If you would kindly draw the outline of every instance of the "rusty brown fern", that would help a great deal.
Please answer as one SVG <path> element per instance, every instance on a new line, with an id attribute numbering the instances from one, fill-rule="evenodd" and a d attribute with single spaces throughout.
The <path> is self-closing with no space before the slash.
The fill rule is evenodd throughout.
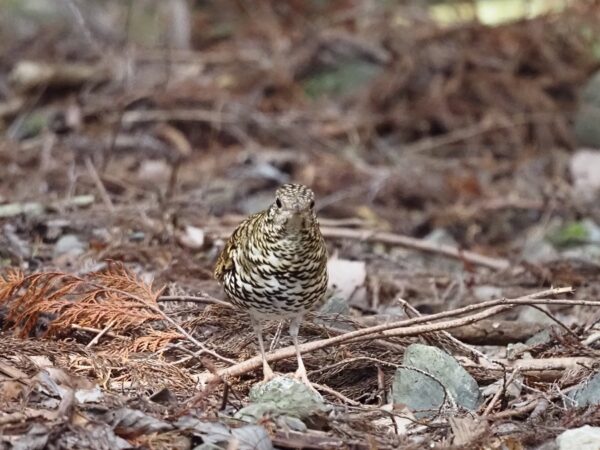
<path id="1" fill-rule="evenodd" d="M 26 276 L 18 271 L 9 271 L 0 278 L 0 304 L 7 310 L 5 324 L 15 329 L 17 334 L 21 336 L 31 335 L 43 317 L 49 322 L 42 335 L 58 335 L 70 332 L 73 324 L 85 327 L 103 328 L 111 323 L 111 329 L 117 332 L 130 331 L 150 321 L 163 319 L 156 311 L 158 298 L 160 291 L 152 289 L 152 285 L 141 280 L 129 271 L 123 264 L 111 262 L 105 270 L 91 273 L 81 277 L 61 272 L 42 272 Z"/>

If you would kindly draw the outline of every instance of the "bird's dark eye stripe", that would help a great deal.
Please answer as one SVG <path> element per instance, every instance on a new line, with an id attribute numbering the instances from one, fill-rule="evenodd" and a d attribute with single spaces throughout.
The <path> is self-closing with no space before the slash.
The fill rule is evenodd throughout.
<path id="1" fill-rule="evenodd" d="M 278 208 L 281 208 L 282 207 L 282 203 L 280 199 L 278 197 L 276 200 L 276 204 Z"/>
<path id="2" fill-rule="evenodd" d="M 313 208 L 315 205 L 315 201 L 313 200 L 311 200 L 310 204 L 310 208 Z"/>

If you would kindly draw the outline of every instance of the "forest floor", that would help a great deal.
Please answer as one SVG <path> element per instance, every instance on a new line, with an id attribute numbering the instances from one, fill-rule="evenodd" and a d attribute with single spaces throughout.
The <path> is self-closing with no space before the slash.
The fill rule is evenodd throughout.
<path id="1" fill-rule="evenodd" d="M 598 2 L 581 2 L 564 12 L 494 27 L 471 23 L 442 27 L 417 15 L 404 17 L 382 7 L 356 10 L 333 2 L 310 8 L 301 2 L 259 2 L 255 10 L 210 7 L 194 12 L 193 50 L 148 48 L 127 42 L 126 33 L 100 33 L 94 24 L 69 20 L 0 40 L 0 448 L 193 448 L 201 443 L 236 448 L 423 448 L 536 448 L 568 429 L 600 424 L 600 407 L 573 404 L 569 396 L 596 373 L 600 351 L 600 204 L 593 189 L 594 153 L 580 151 L 573 127 L 583 87 L 600 65 L 592 49 L 599 41 L 593 30 L 600 17 Z M 301 328 L 305 364 L 329 410 L 304 418 L 305 426 L 291 427 L 268 413 L 252 428 L 234 415 L 249 403 L 248 390 L 263 378 L 256 340 L 246 314 L 229 306 L 211 271 L 224 240 L 243 217 L 268 206 L 278 185 L 291 181 L 306 184 L 316 191 L 318 213 L 329 250 L 333 297 L 327 309 L 311 314 Z M 449 401 L 433 416 L 417 417 L 390 392 L 408 344 L 425 343 L 450 353 L 479 385 L 482 402 L 470 411 Z M 296 364 L 290 338 L 273 323 L 265 328 L 266 342 L 279 341 L 272 351 L 275 371 L 294 372 Z"/>

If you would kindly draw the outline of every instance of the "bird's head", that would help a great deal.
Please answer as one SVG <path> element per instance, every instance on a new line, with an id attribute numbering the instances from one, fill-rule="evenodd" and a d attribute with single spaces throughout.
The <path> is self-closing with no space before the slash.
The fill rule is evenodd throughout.
<path id="1" fill-rule="evenodd" d="M 316 217 L 314 209 L 315 203 L 315 197 L 313 191 L 304 185 L 298 184 L 285 184 L 276 191 L 275 199 L 269 210 L 269 215 L 277 227 L 283 229 L 287 232 L 295 232 L 313 226 L 316 221 Z"/>

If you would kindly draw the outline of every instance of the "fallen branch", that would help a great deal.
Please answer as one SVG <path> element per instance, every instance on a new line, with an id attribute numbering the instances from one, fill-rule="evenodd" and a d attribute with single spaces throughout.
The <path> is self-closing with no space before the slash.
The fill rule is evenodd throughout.
<path id="1" fill-rule="evenodd" d="M 198 296 L 179 295 L 165 296 L 159 297 L 157 301 L 160 302 L 189 302 L 207 304 L 217 304 L 229 308 L 235 308 L 231 303 L 218 299 L 207 294 L 202 294 Z"/>
<path id="2" fill-rule="evenodd" d="M 74 63 L 51 64 L 39 61 L 33 61 L 25 60 L 16 63 L 9 77 L 11 83 L 19 90 L 23 92 L 29 91 L 43 87 L 47 88 L 52 87 L 67 87 L 74 88 L 90 82 L 97 82 L 105 80 L 109 78 L 109 70 L 103 66 Z"/>
<path id="3" fill-rule="evenodd" d="M 551 357 L 553 358 L 531 359 L 520 359 L 516 360 L 496 359 L 494 361 L 510 369 L 515 369 L 524 374 L 534 371 L 541 371 L 560 370 L 560 371 L 584 368 L 590 368 L 596 365 L 600 362 L 598 358 L 590 357 Z"/>
<path id="4" fill-rule="evenodd" d="M 459 129 L 454 130 L 444 135 L 425 138 L 405 146 L 402 149 L 403 154 L 411 154 L 427 152 L 439 148 L 443 148 L 453 144 L 465 141 L 486 133 L 490 131 L 497 131 L 530 124 L 536 122 L 551 123 L 556 120 L 556 115 L 548 113 L 539 113 L 535 114 L 522 114 L 516 117 L 511 121 L 502 122 L 489 118 L 485 118 L 474 125 Z"/>
<path id="5" fill-rule="evenodd" d="M 464 262 L 497 270 L 505 270 L 509 268 L 511 264 L 507 259 L 491 257 L 474 252 L 460 249 L 450 245 L 433 243 L 425 240 L 392 233 L 369 230 L 321 226 L 322 233 L 326 238 L 337 239 L 352 239 L 375 243 L 380 243 L 404 247 L 429 253 L 440 254 L 447 257 L 459 260 Z M 220 227 L 215 230 L 206 230 L 223 239 L 228 238 L 233 231 L 233 228 L 226 228 Z"/>
<path id="6" fill-rule="evenodd" d="M 512 320 L 492 319 L 486 319 L 470 325 L 453 329 L 449 333 L 455 338 L 466 344 L 475 345 L 505 345 L 516 342 L 523 342 L 547 327 L 547 325 L 539 323 L 525 323 Z M 362 317 L 357 320 L 362 326 L 372 326 L 377 325 L 390 320 L 385 316 L 379 316 L 375 315 Z"/>
<path id="7" fill-rule="evenodd" d="M 573 292 L 571 287 L 555 288 L 531 294 L 514 299 L 499 299 L 427 316 L 418 317 L 388 324 L 384 324 L 354 331 L 330 338 L 311 342 L 300 345 L 300 352 L 306 353 L 345 343 L 388 337 L 406 337 L 450 329 L 471 324 L 508 310 L 519 304 L 530 304 L 552 302 L 556 304 L 572 304 L 573 301 L 565 300 L 550 300 L 543 297 Z M 208 382 L 216 382 L 221 379 L 238 376 L 257 369 L 263 364 L 260 355 L 227 368 L 221 369 L 217 375 L 209 374 L 201 374 L 201 380 Z M 265 355 L 270 363 L 295 356 L 295 350 L 293 346 L 289 346 Z M 467 316 L 433 323 L 430 323 L 434 321 L 463 315 L 474 311 L 480 311 Z M 600 307 L 600 302 L 579 301 L 575 304 L 593 304 Z"/>
<path id="8" fill-rule="evenodd" d="M 439 254 L 473 264 L 490 268 L 497 270 L 507 270 L 510 266 L 510 262 L 505 259 L 486 256 L 471 251 L 463 250 L 450 245 L 432 243 L 424 240 L 396 234 L 387 232 L 383 232 L 332 227 L 321 227 L 321 231 L 326 238 L 345 239 L 355 239 L 364 241 L 396 245 L 426 252 Z"/>
<path id="9" fill-rule="evenodd" d="M 219 360 L 232 364 L 235 362 L 228 358 L 222 356 L 207 347 L 202 343 L 196 339 L 175 321 L 159 308 L 149 303 L 144 299 L 132 293 L 122 291 L 122 290 L 109 287 L 105 289 L 124 295 L 126 295 L 135 300 L 143 304 L 152 311 L 160 315 L 166 321 L 176 328 L 183 336 L 199 348 L 205 353 L 209 354 Z"/>
<path id="10" fill-rule="evenodd" d="M 90 327 L 82 326 L 75 324 L 71 324 L 70 326 L 73 330 L 84 331 L 97 334 L 101 333 L 112 338 L 122 340 L 130 340 L 131 338 L 111 332 L 108 329 L 105 333 L 104 330 Z"/>

